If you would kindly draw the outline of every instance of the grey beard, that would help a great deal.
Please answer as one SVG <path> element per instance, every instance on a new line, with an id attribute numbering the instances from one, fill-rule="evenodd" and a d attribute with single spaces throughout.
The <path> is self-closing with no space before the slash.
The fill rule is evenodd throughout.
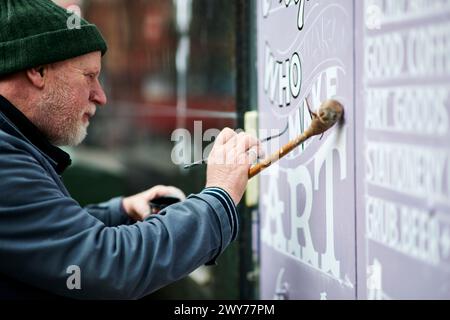
<path id="1" fill-rule="evenodd" d="M 72 147 L 77 146 L 82 143 L 82 141 L 86 138 L 87 134 L 87 126 L 81 125 L 76 128 L 71 128 L 72 130 L 70 131 L 77 131 L 75 132 L 65 132 L 60 136 L 56 139 L 54 139 L 50 140 L 51 143 L 57 146 L 70 146 Z"/>

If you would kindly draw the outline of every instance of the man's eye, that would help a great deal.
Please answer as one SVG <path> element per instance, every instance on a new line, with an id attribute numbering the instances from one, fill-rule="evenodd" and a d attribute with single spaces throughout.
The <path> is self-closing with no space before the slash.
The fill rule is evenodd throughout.
<path id="1" fill-rule="evenodd" d="M 90 74 L 86 74 L 86 75 L 89 79 L 94 80 L 96 76 L 94 75 L 96 74 L 91 73 Z"/>

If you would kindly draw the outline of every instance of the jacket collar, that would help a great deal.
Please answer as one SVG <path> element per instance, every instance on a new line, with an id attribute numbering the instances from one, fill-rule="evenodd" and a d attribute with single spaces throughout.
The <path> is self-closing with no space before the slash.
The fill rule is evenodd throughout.
<path id="1" fill-rule="evenodd" d="M 30 142 L 49 158 L 53 160 L 52 164 L 55 170 L 58 174 L 62 174 L 65 169 L 71 164 L 71 160 L 69 154 L 68 154 L 59 148 L 51 144 L 47 139 L 29 119 L 11 103 L 7 99 L 0 95 L 0 111 L 15 127 L 22 135 L 22 139 L 26 138 Z"/>

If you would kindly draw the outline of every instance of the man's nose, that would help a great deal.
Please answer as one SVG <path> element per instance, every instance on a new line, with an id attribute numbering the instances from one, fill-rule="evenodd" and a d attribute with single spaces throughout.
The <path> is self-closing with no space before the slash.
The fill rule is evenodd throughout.
<path id="1" fill-rule="evenodd" d="M 100 83 L 97 83 L 96 88 L 92 91 L 91 96 L 91 101 L 95 103 L 95 104 L 99 106 L 103 106 L 106 105 L 107 101 L 107 98 L 105 93 Z"/>

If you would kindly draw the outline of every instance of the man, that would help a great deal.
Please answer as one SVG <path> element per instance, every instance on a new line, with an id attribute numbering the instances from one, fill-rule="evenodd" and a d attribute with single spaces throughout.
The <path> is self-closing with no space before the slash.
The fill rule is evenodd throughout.
<path id="1" fill-rule="evenodd" d="M 107 100 L 98 79 L 101 67 L 101 58 L 107 49 L 106 44 L 96 27 L 82 19 L 81 29 L 69 29 L 67 25 L 68 13 L 48 0 L 0 0 L 0 294 L 5 298 L 39 298 L 57 296 L 76 298 L 140 298 L 161 287 L 185 276 L 202 264 L 213 264 L 229 243 L 235 239 L 238 229 L 238 219 L 235 205 L 241 200 L 247 181 L 247 171 L 255 153 L 248 150 L 258 149 L 258 141 L 245 134 L 237 134 L 230 129 L 224 129 L 217 138 L 208 160 L 206 189 L 168 208 L 158 215 L 149 215 L 148 201 L 156 197 L 171 194 L 183 197 L 182 192 L 174 187 L 159 186 L 130 197 L 113 199 L 108 202 L 82 209 L 70 196 L 61 181 L 60 176 L 70 163 L 70 157 L 56 146 L 77 145 L 84 139 L 88 125 L 98 106 L 106 105 Z"/>

